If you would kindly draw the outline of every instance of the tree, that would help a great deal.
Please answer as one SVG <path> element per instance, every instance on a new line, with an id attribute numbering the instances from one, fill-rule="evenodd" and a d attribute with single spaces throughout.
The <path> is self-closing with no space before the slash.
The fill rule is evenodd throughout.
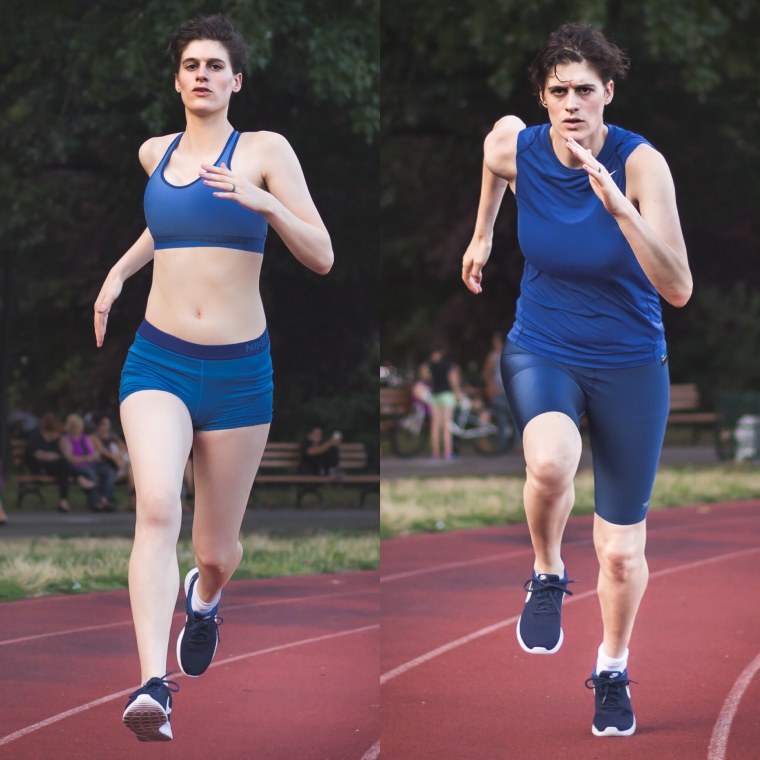
<path id="1" fill-rule="evenodd" d="M 458 351 L 459 361 L 483 360 L 491 332 L 511 325 L 523 261 L 516 242 L 514 201 L 506 198 L 497 224 L 493 254 L 485 271 L 484 294 L 474 299 L 459 281 L 461 258 L 472 234 L 479 193 L 483 138 L 504 113 L 518 113 L 528 124 L 545 121 L 545 115 L 528 91 L 526 69 L 532 57 L 552 30 L 567 20 L 595 24 L 620 45 L 632 59 L 630 79 L 619 86 L 606 118 L 645 135 L 666 156 L 676 181 L 681 215 L 696 283 L 694 305 L 699 302 L 704 285 L 718 286 L 730 310 L 729 292 L 739 280 L 756 289 L 760 283 L 757 251 L 760 243 L 756 211 L 760 197 L 760 149 L 752 137 L 758 133 L 760 84 L 757 78 L 760 7 L 751 1 L 647 0 L 635 4 L 609 0 L 561 0 L 439 3 L 423 0 L 412 7 L 400 2 L 384 3 L 382 28 L 381 215 L 383 225 L 381 335 L 383 355 L 392 362 L 412 366 L 425 352 L 433 335 L 442 334 Z M 689 346 L 702 332 L 693 304 L 680 312 L 665 307 L 674 378 L 710 381 Z M 740 342 L 724 341 L 721 352 L 746 351 Z"/>
<path id="2" fill-rule="evenodd" d="M 122 361 L 142 314 L 150 278 L 150 266 L 130 280 L 116 305 L 104 349 L 96 351 L 92 334 L 92 304 L 107 270 L 145 228 L 140 204 L 146 179 L 137 160 L 137 148 L 148 136 L 182 130 L 185 116 L 172 85 L 173 70 L 165 49 L 169 35 L 181 22 L 202 11 L 229 14 L 247 38 L 251 53 L 244 75 L 244 88 L 231 105 L 230 121 L 241 130 L 266 129 L 284 133 L 298 153 L 313 194 L 333 239 L 337 266 L 324 280 L 298 266 L 273 234 L 267 245 L 262 288 L 270 326 L 277 383 L 274 435 L 294 436 L 304 422 L 292 408 L 295 401 L 318 407 L 339 392 L 355 401 L 335 423 L 350 435 L 375 435 L 377 415 L 375 371 L 367 372 L 377 348 L 377 135 L 379 123 L 378 0 L 245 0 L 199 4 L 183 0 L 167 3 L 163 0 L 58 3 L 48 0 L 33 4 L 1 0 L 10 45 L 0 51 L 0 92 L 4 102 L 0 202 L 9 213 L 0 217 L 0 234 L 17 283 L 11 304 L 13 331 L 11 403 L 31 410 L 113 408 Z"/>

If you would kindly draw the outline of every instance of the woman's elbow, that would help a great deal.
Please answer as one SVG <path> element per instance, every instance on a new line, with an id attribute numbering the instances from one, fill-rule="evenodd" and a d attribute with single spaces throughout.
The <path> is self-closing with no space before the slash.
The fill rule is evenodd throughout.
<path id="1" fill-rule="evenodd" d="M 668 295 L 667 300 L 669 304 L 676 308 L 683 308 L 689 301 L 693 292 L 693 284 L 691 278 L 672 290 Z"/>
<path id="2" fill-rule="evenodd" d="M 334 254 L 332 248 L 330 247 L 323 253 L 315 263 L 313 270 L 316 273 L 320 275 L 327 275 L 332 269 L 334 262 Z"/>

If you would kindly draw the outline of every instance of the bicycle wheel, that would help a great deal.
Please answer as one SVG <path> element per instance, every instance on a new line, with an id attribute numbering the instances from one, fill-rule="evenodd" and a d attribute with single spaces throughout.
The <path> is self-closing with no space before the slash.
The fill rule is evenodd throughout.
<path id="1" fill-rule="evenodd" d="M 390 434 L 391 446 L 395 455 L 399 457 L 410 457 L 419 455 L 424 449 L 429 437 L 428 421 L 426 419 L 421 426 L 410 428 L 397 423 L 393 428 Z"/>
<path id="2" fill-rule="evenodd" d="M 484 456 L 492 456 L 504 453 L 512 448 L 515 442 L 516 432 L 514 425 L 510 422 L 505 422 L 500 430 L 494 425 L 489 425 L 487 431 L 484 431 L 484 435 L 471 439 L 474 448 L 477 453 Z"/>

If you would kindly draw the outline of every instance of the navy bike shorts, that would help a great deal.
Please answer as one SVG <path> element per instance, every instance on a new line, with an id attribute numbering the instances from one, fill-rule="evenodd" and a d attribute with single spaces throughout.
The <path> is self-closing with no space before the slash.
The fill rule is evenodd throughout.
<path id="1" fill-rule="evenodd" d="M 144 390 L 159 390 L 173 394 L 183 401 L 189 411 L 194 429 L 203 431 L 227 429 L 263 424 L 272 422 L 273 396 L 272 366 L 268 331 L 264 332 L 259 338 L 243 343 L 223 345 L 203 345 L 191 343 L 172 336 L 143 321 L 138 330 L 122 371 L 119 398 L 121 404 L 130 394 Z"/>
<path id="2" fill-rule="evenodd" d="M 512 412 L 521 432 L 530 420 L 544 412 L 560 412 L 566 414 L 580 427 L 581 417 L 587 416 L 593 459 L 596 513 L 609 522 L 621 525 L 631 525 L 643 521 L 646 517 L 662 447 L 669 408 L 669 374 L 666 360 L 629 368 L 587 368 L 566 364 L 529 352 L 508 341 L 501 359 L 502 378 Z"/>

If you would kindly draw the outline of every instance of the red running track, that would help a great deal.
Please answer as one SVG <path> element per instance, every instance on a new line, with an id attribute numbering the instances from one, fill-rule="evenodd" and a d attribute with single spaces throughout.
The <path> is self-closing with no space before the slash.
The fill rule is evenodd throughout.
<path id="1" fill-rule="evenodd" d="M 139 685 L 138 660 L 126 591 L 50 597 L 0 604 L 0 678 L 3 682 L 0 709 L 0 757 L 21 760 L 132 760 L 137 757 L 150 757 L 215 760 L 360 760 L 379 736 L 379 620 L 377 572 L 354 573 L 232 582 L 225 589 L 220 645 L 210 670 L 199 679 L 173 675 L 181 690 L 175 697 L 172 719 L 174 742 L 142 744 L 120 722 L 127 696 Z M 181 596 L 173 623 L 169 667 L 176 667 L 173 646 L 185 618 Z"/>
<path id="2" fill-rule="evenodd" d="M 630 676 L 640 683 L 631 687 L 638 728 L 633 737 L 593 737 L 593 692 L 583 687 L 593 668 L 602 631 L 595 589 L 598 567 L 591 539 L 591 516 L 570 519 L 562 552 L 572 579 L 574 596 L 566 597 L 563 618 L 565 642 L 556 655 L 540 656 L 523 653 L 516 640 L 515 627 L 525 596 L 522 583 L 530 576 L 533 557 L 526 525 L 401 538 L 383 541 L 381 577 L 382 628 L 381 633 L 382 756 L 388 760 L 526 760 L 663 758 L 669 760 L 747 760 L 760 757 L 760 594 L 754 581 L 760 564 L 760 502 L 752 501 L 652 512 L 649 519 L 648 554 L 651 576 L 631 644 Z"/>

